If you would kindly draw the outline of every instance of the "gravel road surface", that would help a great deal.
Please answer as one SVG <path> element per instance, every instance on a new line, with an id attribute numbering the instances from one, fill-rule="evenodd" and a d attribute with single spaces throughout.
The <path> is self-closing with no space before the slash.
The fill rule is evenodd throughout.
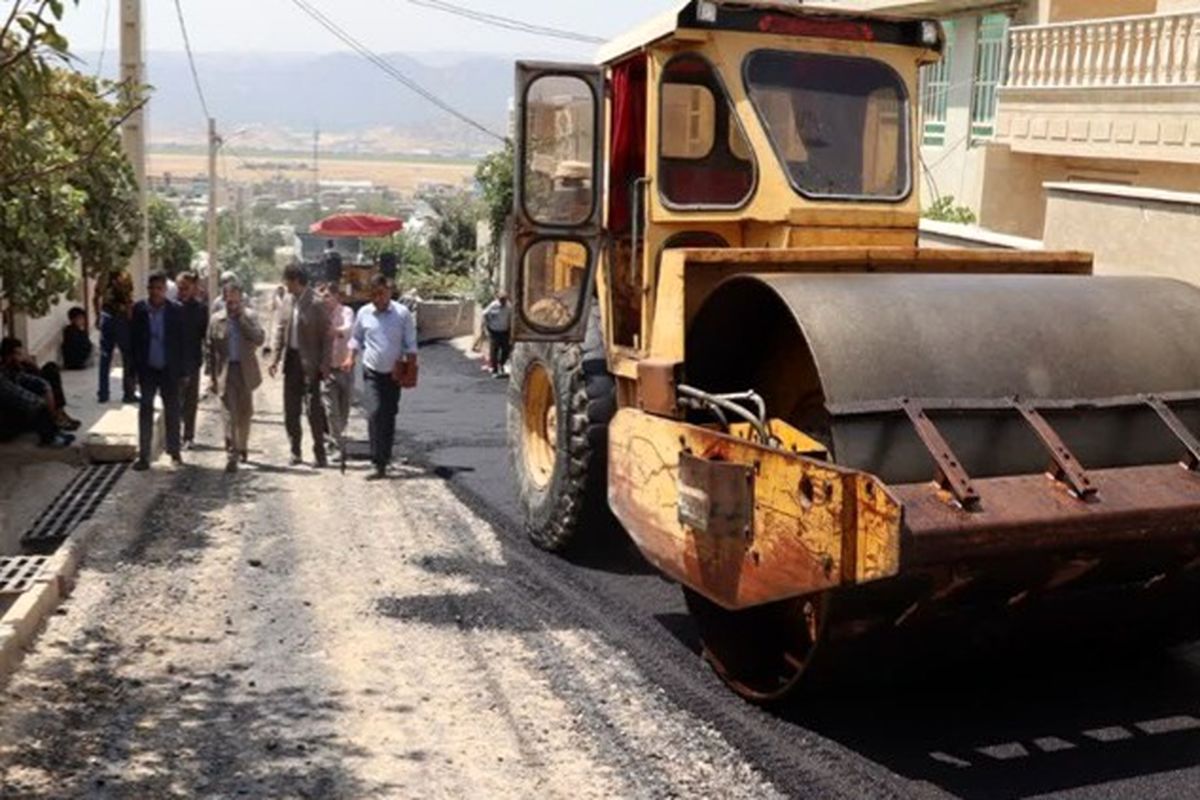
<path id="1" fill-rule="evenodd" d="M 250 468 L 226 477 L 217 450 L 194 452 L 185 468 L 125 476 L 129 512 L 95 542 L 75 593 L 50 623 L 20 672 L 0 694 L 0 797 L 775 797 L 1200 797 L 1200 652 L 1193 650 L 1091 666 L 1037 663 L 1017 672 L 981 664 L 964 673 L 895 678 L 874 686 L 838 686 L 788 715 L 767 714 L 732 697 L 703 666 L 677 587 L 658 577 L 615 534 L 606 554 L 572 564 L 532 549 L 516 526 L 503 429 L 504 387 L 447 345 L 423 353 L 422 386 L 401 401 L 402 452 L 409 460 L 393 481 L 367 484 L 362 462 L 351 462 L 349 474 L 288 466 L 276 382 L 260 391 Z M 212 445 L 221 439 L 216 414 L 205 413 L 201 438 Z"/>

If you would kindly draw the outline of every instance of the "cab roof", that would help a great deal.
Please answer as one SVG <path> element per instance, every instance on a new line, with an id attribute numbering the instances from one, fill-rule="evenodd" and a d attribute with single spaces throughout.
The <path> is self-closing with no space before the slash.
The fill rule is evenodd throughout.
<path id="1" fill-rule="evenodd" d="M 842 10 L 826 5 L 803 4 L 802 0 L 790 2 L 774 2 L 770 0 L 679 0 L 671 9 L 652 18 L 601 46 L 596 55 L 596 64 L 612 64 L 635 52 L 684 30 L 728 30 L 799 36 L 845 38 L 921 47 L 941 52 L 944 42 L 940 24 L 931 19 L 925 20 Z M 935 41 L 930 41 L 929 24 L 937 32 Z"/>

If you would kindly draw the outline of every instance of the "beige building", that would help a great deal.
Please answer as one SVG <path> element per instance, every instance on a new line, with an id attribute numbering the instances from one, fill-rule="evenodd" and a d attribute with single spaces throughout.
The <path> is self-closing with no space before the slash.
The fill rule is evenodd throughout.
<path id="1" fill-rule="evenodd" d="M 1155 272 L 1200 280 L 1200 266 L 1193 254 L 1200 237 L 1200 0 L 840 0 L 841 8 L 935 16 L 944 22 L 948 44 L 945 62 L 927 69 L 921 89 L 923 190 L 926 205 L 947 194 L 976 212 L 981 229 L 1042 242 L 1046 247 L 1094 250 L 1099 272 Z"/>

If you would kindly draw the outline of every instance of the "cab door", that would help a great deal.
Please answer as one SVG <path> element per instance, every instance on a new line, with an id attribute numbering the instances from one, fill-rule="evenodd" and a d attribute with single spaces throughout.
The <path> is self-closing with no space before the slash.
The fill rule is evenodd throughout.
<path id="1" fill-rule="evenodd" d="M 512 337 L 517 341 L 582 341 L 592 295 L 601 238 L 601 219 L 604 86 L 602 69 L 589 65 L 521 61 L 516 65 L 516 162 L 514 170 L 514 220 L 507 287 L 516 311 Z"/>

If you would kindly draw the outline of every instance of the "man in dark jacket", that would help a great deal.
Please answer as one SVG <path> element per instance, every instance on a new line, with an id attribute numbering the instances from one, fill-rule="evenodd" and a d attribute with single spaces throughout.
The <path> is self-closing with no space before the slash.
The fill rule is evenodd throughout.
<path id="1" fill-rule="evenodd" d="M 204 362 L 204 344 L 207 333 L 209 315 L 207 307 L 198 298 L 198 277 L 194 272 L 184 271 L 177 278 L 178 294 L 182 315 L 182 364 L 180 382 L 180 392 L 182 412 L 182 444 L 185 449 L 191 449 L 194 441 L 201 377 L 201 369 Z"/>
<path id="2" fill-rule="evenodd" d="M 148 298 L 134 305 L 131 328 L 131 347 L 134 365 L 140 389 L 139 408 L 139 457 L 133 468 L 139 471 L 148 469 L 153 433 L 154 405 L 155 394 L 160 394 L 163 402 L 166 426 L 166 449 L 175 464 L 182 463 L 180 452 L 180 408 L 179 383 L 184 364 L 183 349 L 183 317 L 180 305 L 167 299 L 167 279 L 163 272 L 154 272 L 149 277 L 147 286 Z"/>

